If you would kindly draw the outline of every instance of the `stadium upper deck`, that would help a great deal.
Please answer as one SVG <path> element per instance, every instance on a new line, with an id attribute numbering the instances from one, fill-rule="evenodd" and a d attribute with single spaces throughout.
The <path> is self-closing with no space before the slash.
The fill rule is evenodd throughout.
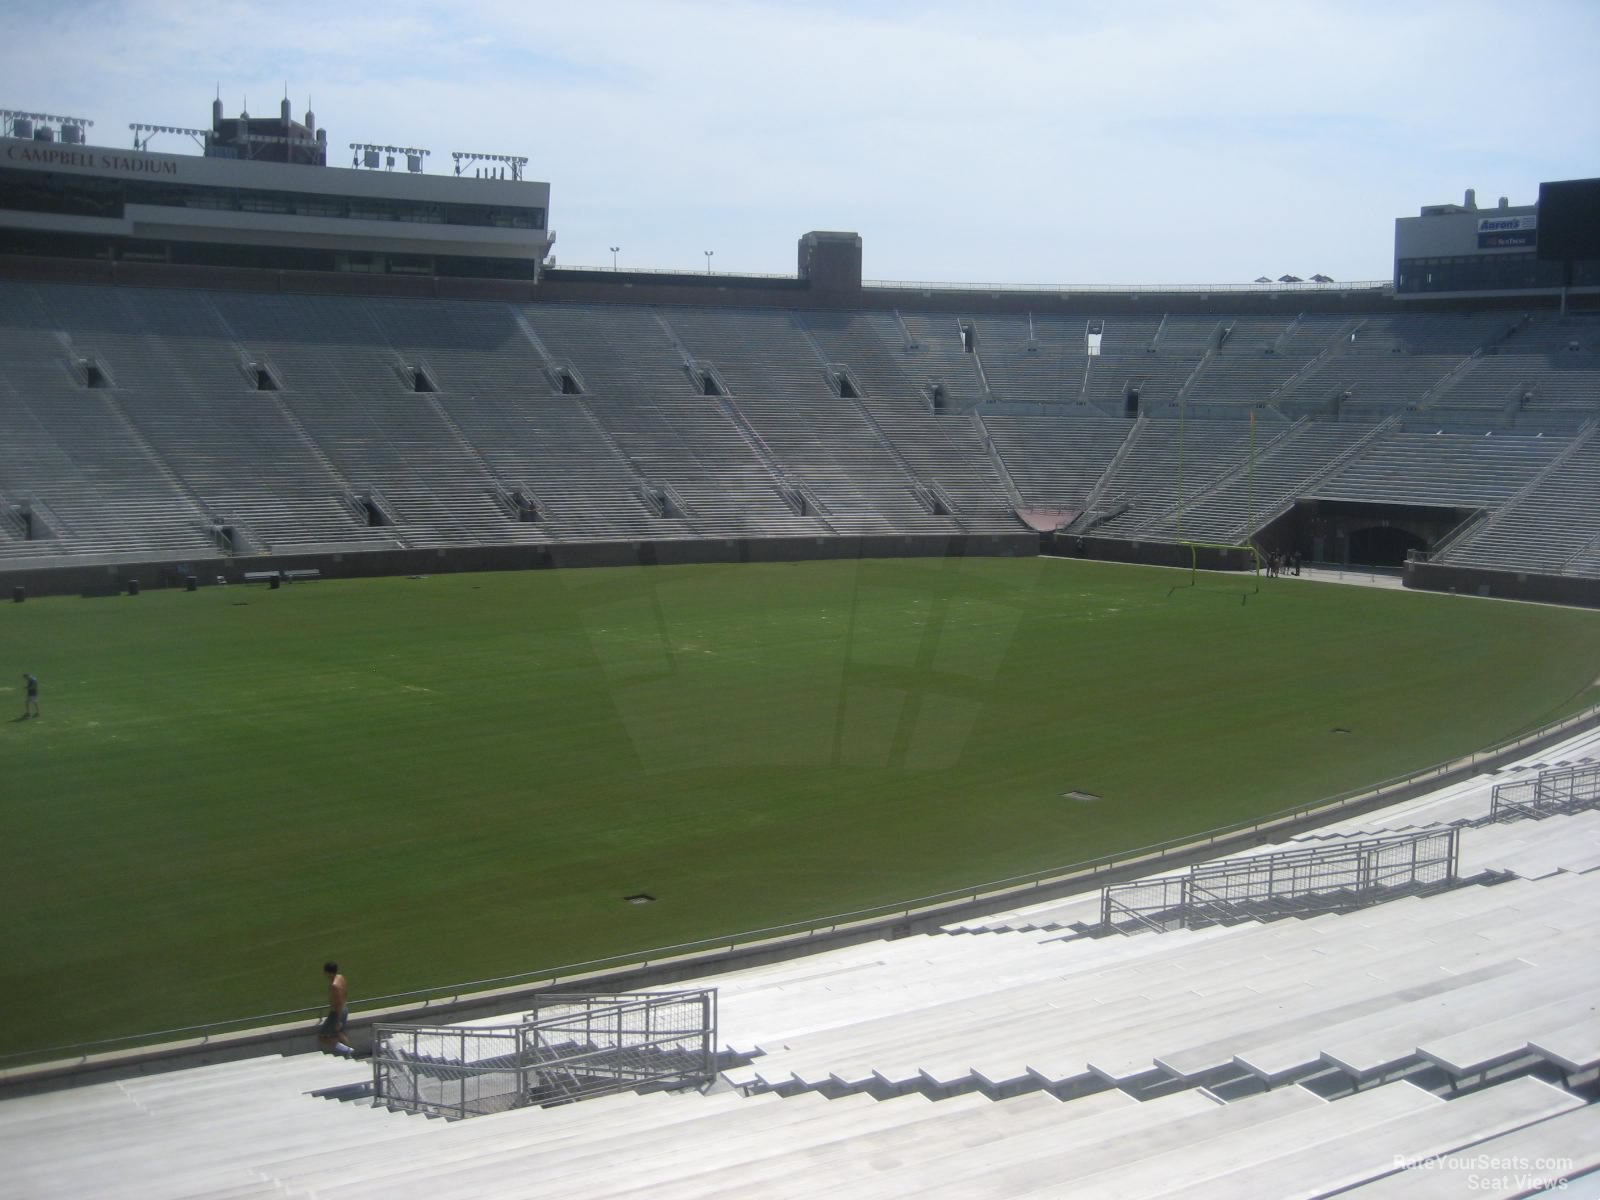
<path id="1" fill-rule="evenodd" d="M 520 180 L 523 157 L 456 152 L 454 176 L 426 175 L 427 149 L 353 143 L 351 168 L 329 167 L 327 134 L 308 111 L 303 124 L 293 120 L 287 98 L 277 118 L 225 117 L 220 99 L 214 103 L 210 130 L 135 125 L 132 151 L 86 144 L 88 122 L 44 113 L 0 112 L 0 255 L 127 263 L 412 275 L 534 279 L 555 238 L 547 229 L 549 184 Z M 154 136 L 190 135 L 204 149 L 202 155 L 159 153 L 148 149 Z"/>

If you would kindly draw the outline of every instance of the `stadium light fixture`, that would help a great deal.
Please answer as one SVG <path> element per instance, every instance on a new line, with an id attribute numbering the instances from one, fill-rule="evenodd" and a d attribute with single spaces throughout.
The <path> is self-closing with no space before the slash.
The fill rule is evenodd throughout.
<path id="1" fill-rule="evenodd" d="M 526 156 L 521 156 L 472 152 L 452 152 L 452 157 L 455 161 L 455 175 L 461 176 L 465 168 L 480 161 L 505 164 L 510 167 L 511 180 L 522 180 L 522 169 L 529 160 Z M 482 177 L 493 178 L 487 174 Z M 486 171 L 494 171 L 492 167 Z"/>
<path id="2" fill-rule="evenodd" d="M 707 264 L 707 272 L 709 276 L 712 272 L 711 261 L 714 251 L 709 249 L 704 251 L 703 252 L 706 258 Z"/>
<path id="3" fill-rule="evenodd" d="M 171 133 L 190 136 L 202 150 L 211 131 L 188 128 L 142 123 L 130 123 L 129 128 L 134 134 L 134 150 L 148 150 L 154 135 Z M 141 142 L 140 135 L 145 134 Z"/>
<path id="4" fill-rule="evenodd" d="M 609 249 L 613 257 L 613 270 L 617 271 L 617 255 L 620 249 L 620 246 L 610 246 Z"/>
<path id="5" fill-rule="evenodd" d="M 7 137 L 34 138 L 33 126 L 60 126 L 61 140 L 66 144 L 77 144 L 83 141 L 82 131 L 94 125 L 93 119 L 0 108 L 0 128 Z"/>
<path id="6" fill-rule="evenodd" d="M 353 153 L 352 167 L 366 166 L 376 170 L 380 165 L 380 155 L 391 171 L 396 164 L 395 155 L 405 155 L 408 173 L 423 173 L 422 160 L 432 154 L 428 149 L 382 144 L 360 143 L 350 143 L 349 147 Z"/>

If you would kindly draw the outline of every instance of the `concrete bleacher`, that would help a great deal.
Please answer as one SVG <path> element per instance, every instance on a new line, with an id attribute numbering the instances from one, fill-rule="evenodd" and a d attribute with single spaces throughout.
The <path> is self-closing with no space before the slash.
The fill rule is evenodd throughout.
<path id="1" fill-rule="evenodd" d="M 1348 424 L 1328 424 L 1304 420 L 1287 429 L 1267 427 L 1258 433 L 1258 451 L 1228 475 L 1169 514 L 1139 528 L 1165 537 L 1238 543 L 1304 492 L 1313 479 L 1374 435 L 1372 427 Z"/>
<path id="2" fill-rule="evenodd" d="M 1368 502 L 1489 507 L 1502 503 L 1546 468 L 1567 445 L 1571 439 L 1506 433 L 1484 435 L 1445 432 L 1414 423 L 1405 429 L 1388 431 L 1353 460 L 1313 489 L 1318 498 Z"/>
<path id="3" fill-rule="evenodd" d="M 780 394 L 798 400 L 831 398 L 833 393 L 827 384 L 826 362 L 787 313 L 728 309 L 676 309 L 659 317 L 696 361 L 712 364 L 735 396 Z"/>
<path id="4" fill-rule="evenodd" d="M 908 370 L 911 361 L 901 342 L 885 342 L 881 321 L 875 325 L 871 314 L 843 312 L 801 312 L 790 315 L 819 348 L 828 363 L 848 365 L 852 375 L 868 395 L 885 400 L 926 402 L 925 380 L 914 377 Z"/>
<path id="5" fill-rule="evenodd" d="M 954 533 L 962 529 L 953 516 L 935 514 L 918 495 L 918 481 L 876 431 L 856 402 L 830 395 L 799 405 L 785 396 L 739 397 L 733 403 L 778 461 L 821 501 L 823 516 L 835 531 L 847 533 Z"/>
<path id="6" fill-rule="evenodd" d="M 862 314 L 862 322 L 890 346 L 897 346 L 905 374 L 919 387 L 929 387 L 938 380 L 950 408 L 967 409 L 985 397 L 984 386 L 978 372 L 978 357 L 964 348 L 961 319 L 947 314 L 921 314 L 913 312 L 901 312 L 896 314 Z"/>
<path id="7" fill-rule="evenodd" d="M 974 415 L 999 455 L 1025 503 L 1044 507 L 1079 506 L 1086 500 L 1132 432 L 1134 423 L 1122 418 L 1070 414 L 1039 416 L 996 412 Z"/>
<path id="8" fill-rule="evenodd" d="M 215 551 L 209 511 L 155 457 L 130 426 L 119 403 L 107 393 L 65 387 L 30 389 L 31 400 L 9 385 L 0 385 L 0 420 L 7 433 L 0 441 L 0 489 L 13 503 L 30 502 L 46 519 L 54 535 L 46 541 L 17 541 L 0 547 L 0 552 L 13 559 L 81 557 L 93 562 L 149 557 L 154 553 L 171 558 L 202 557 Z"/>
<path id="9" fill-rule="evenodd" d="M 1154 525 L 1170 512 L 1216 485 L 1220 480 L 1247 465 L 1250 451 L 1250 431 L 1247 422 L 1221 420 L 1149 421 L 1123 458 L 1111 465 L 1101 485 L 1106 496 L 1126 500 L 1129 506 L 1096 528 L 1097 533 L 1112 536 L 1130 536 Z"/>
<path id="10" fill-rule="evenodd" d="M 1109 536 L 1237 541 L 1300 497 L 1489 508 L 1492 515 L 1443 555 L 1444 564 L 1600 576 L 1595 451 L 1586 425 L 1600 410 L 1597 322 L 1494 310 L 1465 314 L 1083 316 L 794 311 L 391 299 L 4 282 L 0 300 L 0 560 L 16 566 L 193 559 L 225 552 L 217 527 L 231 527 L 235 554 L 799 535 L 1018 532 L 1017 507 L 1094 508 L 1079 526 Z M 1362 444 L 1362 433 L 1403 413 L 1407 422 Z M 43 535 L 30 539 L 20 513 L 31 507 Z M 1099 354 L 1088 354 L 1088 329 L 1100 330 Z M 1131 391 L 1143 420 L 1127 421 Z M 1247 414 L 1257 417 L 1252 463 Z"/>
<path id="11" fill-rule="evenodd" d="M 650 402 L 593 397 L 589 408 L 617 442 L 641 476 L 653 484 L 670 486 L 688 508 L 690 525 L 700 534 L 715 536 L 776 536 L 825 534 L 832 531 L 819 517 L 798 515 L 782 496 L 783 482 L 759 459 L 722 406 L 706 399 L 660 399 Z"/>
<path id="12" fill-rule="evenodd" d="M 917 401 L 870 397 L 860 402 L 864 412 L 883 434 L 920 483 L 936 489 L 966 530 L 974 532 L 1015 532 L 1019 527 L 1012 502 L 994 463 L 986 454 L 982 435 L 970 414 L 935 415 Z"/>
<path id="13" fill-rule="evenodd" d="M 993 397 L 999 402 L 1050 405 L 1080 405 L 1088 354 L 1085 320 L 1050 316 L 1011 317 L 991 315 L 973 317 L 985 372 Z"/>
<path id="14" fill-rule="evenodd" d="M 1593 576 L 1600 565 L 1600 434 L 1591 426 L 1568 447 L 1566 454 L 1457 545 L 1450 547 L 1438 560 L 1445 563 Z"/>

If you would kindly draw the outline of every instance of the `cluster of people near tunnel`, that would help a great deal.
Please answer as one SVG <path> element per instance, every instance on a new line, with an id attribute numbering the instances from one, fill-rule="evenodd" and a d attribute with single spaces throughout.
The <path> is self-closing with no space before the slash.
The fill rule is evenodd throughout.
<path id="1" fill-rule="evenodd" d="M 1278 577 L 1290 571 L 1295 576 L 1301 575 L 1301 554 L 1297 551 L 1293 552 L 1273 551 L 1267 554 L 1265 558 L 1266 572 L 1269 577 Z"/>

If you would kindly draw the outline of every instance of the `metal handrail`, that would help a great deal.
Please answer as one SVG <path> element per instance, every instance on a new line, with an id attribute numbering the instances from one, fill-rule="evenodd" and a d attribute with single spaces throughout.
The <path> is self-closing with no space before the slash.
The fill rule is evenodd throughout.
<path id="1" fill-rule="evenodd" d="M 724 946 L 729 949 L 786 936 L 826 934 L 857 923 L 911 915 L 959 901 L 975 901 L 989 895 L 1031 887 L 1160 855 L 1173 850 L 1198 847 L 1326 810 L 1332 810 L 1509 752 L 1538 739 L 1600 721 L 1600 704 L 1564 719 L 1469 754 L 1305 804 L 1293 806 L 1256 817 L 1090 859 L 1001 878 L 905 900 L 820 917 L 508 975 L 454 983 L 367 998 L 351 1007 L 355 1012 L 421 1002 L 455 1000 L 485 990 L 559 980 L 604 969 L 645 968 L 654 963 Z M 220 1021 L 1 1054 L 0 1064 L 51 1055 L 81 1058 L 117 1047 L 132 1047 L 180 1037 L 199 1040 L 287 1019 L 312 1017 L 326 1010 L 311 1006 Z"/>
<path id="2" fill-rule="evenodd" d="M 1112 918 L 1121 912 L 1146 928 L 1165 929 L 1165 925 L 1140 917 L 1148 913 L 1176 913 L 1179 925 L 1190 926 L 1197 915 L 1214 919 L 1216 914 L 1243 916 L 1262 904 L 1311 911 L 1314 897 L 1342 894 L 1368 895 L 1405 884 L 1421 887 L 1452 883 L 1458 876 L 1460 827 L 1449 826 L 1378 837 L 1194 864 L 1184 874 L 1161 876 L 1107 886 L 1102 892 L 1102 925 L 1111 930 L 1121 926 Z M 1160 892 L 1138 907 L 1118 897 Z M 1387 851 L 1410 849 L 1409 858 L 1396 862 L 1384 862 Z M 1175 905 L 1170 895 L 1176 887 L 1179 899 Z M 1418 853 L 1427 847 L 1426 858 Z"/>
<path id="3" fill-rule="evenodd" d="M 1600 806 L 1600 765 L 1583 765 L 1552 768 L 1542 771 L 1532 779 L 1515 780 L 1495 785 L 1491 794 L 1491 806 L 1488 821 L 1502 820 L 1512 812 L 1528 819 Z"/>
<path id="4" fill-rule="evenodd" d="M 999 292 L 1086 294 L 1210 294 L 1337 293 L 1355 291 L 1392 291 L 1392 280 L 1373 280 L 1326 283 L 1305 282 L 1293 283 L 1147 284 L 1033 284 L 931 281 L 862 280 L 863 288 L 897 290 Z"/>
<path id="5" fill-rule="evenodd" d="M 545 274 L 565 272 L 581 272 L 620 276 L 637 275 L 666 275 L 682 277 L 692 276 L 701 279 L 767 279 L 797 281 L 799 277 L 794 274 L 749 272 L 745 271 L 723 271 L 709 272 L 702 268 L 645 268 L 641 267 L 615 268 L 608 266 L 594 266 L 563 264 L 547 270 Z"/>
<path id="6" fill-rule="evenodd" d="M 1392 279 L 1321 283 L 1306 281 L 1295 283 L 1138 284 L 1090 283 L 1046 284 L 862 279 L 862 288 L 889 290 L 1088 294 L 1217 294 L 1338 293 L 1354 291 L 1392 291 Z M 638 275 L 655 275 L 717 279 L 762 279 L 798 281 L 800 277 L 794 274 L 741 271 L 708 272 L 693 268 L 614 268 L 607 266 L 563 264 L 546 273 L 580 272 L 619 276 Z"/>
<path id="7" fill-rule="evenodd" d="M 1108 927 L 1114 924 L 1111 918 L 1114 915 L 1130 919 L 1154 932 L 1165 932 L 1165 925 L 1126 905 L 1112 897 L 1106 897 L 1104 904 L 1102 923 Z"/>
<path id="8" fill-rule="evenodd" d="M 546 998 L 542 1013 L 512 1025 L 480 1026 L 377 1023 L 373 1028 L 373 1097 L 388 1107 L 464 1117 L 535 1103 L 562 1102 L 624 1090 L 650 1080 L 679 1086 L 708 1082 L 715 1073 L 717 993 L 715 988 L 667 992 Z"/>

